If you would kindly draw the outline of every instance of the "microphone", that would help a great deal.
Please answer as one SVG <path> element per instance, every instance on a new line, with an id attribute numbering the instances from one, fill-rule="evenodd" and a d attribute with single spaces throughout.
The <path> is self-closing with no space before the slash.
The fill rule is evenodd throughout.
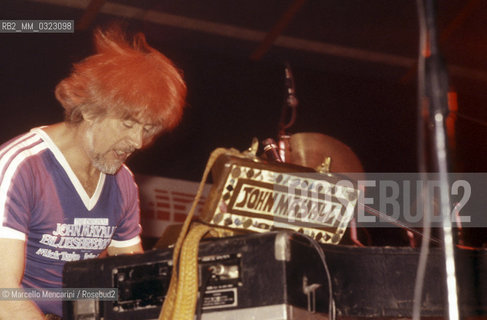
<path id="1" fill-rule="evenodd" d="M 295 121 L 296 117 L 296 110 L 298 105 L 298 101 L 296 97 L 294 79 L 289 63 L 285 63 L 285 80 L 284 84 L 287 91 L 287 96 L 284 101 L 279 123 L 279 136 L 282 136 L 286 134 L 285 131 L 293 125 Z"/>
<path id="2" fill-rule="evenodd" d="M 276 143 L 272 138 L 268 138 L 262 141 L 262 142 L 264 153 L 267 157 L 270 160 L 276 162 L 283 162 L 279 154 L 278 148 Z"/>
<path id="3" fill-rule="evenodd" d="M 298 103 L 295 92 L 294 78 L 289 64 L 285 64 L 285 87 L 286 85 L 288 95 L 286 101 L 288 106 L 293 108 L 297 107 Z"/>

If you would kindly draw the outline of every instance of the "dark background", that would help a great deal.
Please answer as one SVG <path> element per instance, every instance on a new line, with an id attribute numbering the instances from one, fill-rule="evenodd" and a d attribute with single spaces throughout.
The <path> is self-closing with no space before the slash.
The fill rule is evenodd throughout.
<path id="1" fill-rule="evenodd" d="M 293 71 L 299 104 L 296 124 L 287 132 L 319 132 L 336 138 L 353 148 L 368 172 L 409 172 L 417 170 L 416 149 L 416 61 L 418 42 L 417 15 L 415 1 L 206 1 L 187 0 L 183 1 L 140 1 L 136 8 L 128 1 L 105 2 L 87 28 L 71 34 L 0 34 L 0 139 L 4 141 L 33 127 L 62 120 L 62 109 L 54 99 L 53 90 L 58 81 L 68 74 L 73 63 L 92 53 L 91 28 L 114 21 L 121 21 L 129 31 L 143 31 L 149 43 L 170 57 L 184 72 L 188 87 L 188 106 L 182 123 L 174 132 L 159 139 L 150 149 L 135 155 L 129 162 L 134 172 L 199 181 L 210 152 L 217 147 L 232 147 L 242 150 L 249 146 L 252 138 L 277 138 L 277 128 L 286 92 L 284 84 L 284 63 L 288 61 Z M 458 93 L 459 112 L 481 121 L 487 118 L 485 107 L 487 80 L 487 39 L 483 28 L 487 10 L 485 1 L 440 1 L 438 8 L 438 29 L 442 51 L 449 66 L 451 88 Z M 483 124 L 457 118 L 457 158 L 451 159 L 455 169 L 465 171 L 485 171 L 487 148 L 485 140 L 486 129 Z M 79 21 L 86 12 L 86 4 L 64 6 L 61 2 L 4 1 L 0 6 L 1 19 L 72 19 Z M 250 59 L 251 54 L 264 42 L 243 39 L 240 32 L 259 31 L 261 36 L 272 30 L 293 5 L 300 4 L 279 34 L 280 38 L 257 59 Z M 148 18 L 151 11 L 179 17 L 175 25 L 156 22 Z M 183 24 L 184 18 L 219 24 L 208 29 L 200 25 L 189 27 Z M 112 4 L 129 7 L 130 17 L 122 16 L 111 8 Z M 238 29 L 221 36 L 223 26 L 231 26 Z M 286 37 L 291 44 L 279 44 Z M 330 46 L 338 46 L 337 52 L 329 50 Z"/>
<path id="2" fill-rule="evenodd" d="M 128 162 L 134 172 L 153 175 L 199 181 L 210 152 L 217 147 L 232 147 L 242 150 L 248 148 L 252 138 L 277 138 L 277 128 L 286 92 L 284 84 L 284 62 L 289 62 L 293 71 L 299 104 L 296 124 L 287 132 L 320 132 L 338 139 L 353 148 L 368 172 L 413 172 L 417 170 L 416 149 L 416 58 L 418 49 L 418 27 L 415 1 L 361 1 L 357 0 L 303 1 L 149 1 L 132 2 L 119 0 L 105 3 L 85 30 L 78 30 L 73 34 L 0 34 L 0 140 L 4 141 L 33 127 L 62 120 L 62 109 L 54 98 L 53 91 L 57 82 L 68 74 L 73 63 L 92 53 L 92 28 L 113 21 L 121 21 L 129 31 L 143 31 L 150 44 L 167 55 L 183 70 L 188 87 L 188 106 L 182 123 L 175 131 L 159 139 L 152 147 L 133 156 Z M 487 34 L 485 30 L 487 2 L 481 1 L 438 1 L 438 27 L 442 52 L 448 64 L 451 89 L 458 93 L 459 113 L 482 121 L 487 120 L 486 102 L 487 72 Z M 457 123 L 456 157 L 451 159 L 453 169 L 471 172 L 485 171 L 487 152 L 485 124 L 458 117 Z M 79 21 L 86 12 L 86 2 L 72 1 L 39 1 L 3 1 L 0 5 L 0 19 L 72 19 Z M 256 31 L 265 36 L 293 5 L 300 4 L 274 44 L 258 59 L 249 58 L 264 40 L 244 39 L 241 32 Z M 172 15 L 176 22 L 154 22 L 149 15 L 154 12 Z M 205 23 L 190 27 L 184 24 L 186 17 L 192 21 L 219 24 L 205 28 Z M 128 9 L 128 16 L 115 10 L 122 7 Z M 235 27 L 237 31 L 227 31 L 223 26 Z"/>
<path id="3" fill-rule="evenodd" d="M 217 147 L 231 147 L 241 150 L 249 148 L 252 138 L 277 138 L 278 124 L 286 96 L 284 76 L 284 62 L 289 63 L 293 71 L 299 104 L 296 123 L 288 130 L 289 134 L 300 132 L 320 132 L 342 141 L 355 151 L 367 172 L 417 172 L 417 62 L 419 37 L 416 0 L 251 0 L 241 1 L 219 0 L 138 1 L 118 0 L 111 1 L 53 0 L 19 1 L 3 0 L 0 6 L 0 19 L 71 19 L 79 23 L 88 17 L 85 27 L 78 25 L 74 34 L 0 34 L 0 140 L 5 141 L 36 126 L 62 121 L 62 109 L 53 95 L 56 84 L 69 73 L 72 64 L 92 53 L 92 28 L 116 21 L 121 23 L 130 31 L 142 31 L 151 45 L 166 54 L 183 71 L 188 88 L 188 105 L 182 123 L 174 132 L 162 137 L 148 149 L 134 155 L 128 162 L 134 173 L 199 181 L 210 153 Z M 453 171 L 472 172 L 487 172 L 487 107 L 487 34 L 485 30 L 487 18 L 487 0 L 439 0 L 437 10 L 437 29 L 441 51 L 448 67 L 450 89 L 458 94 L 457 129 L 449 160 Z M 481 230 L 470 237 L 479 240 L 470 242 L 480 246 L 485 233 Z M 388 239 L 385 230 L 380 230 L 382 239 Z M 270 35 L 277 35 L 272 41 L 265 41 Z M 263 48 L 260 55 L 254 55 L 259 48 Z M 89 7 L 89 3 L 100 6 Z"/>

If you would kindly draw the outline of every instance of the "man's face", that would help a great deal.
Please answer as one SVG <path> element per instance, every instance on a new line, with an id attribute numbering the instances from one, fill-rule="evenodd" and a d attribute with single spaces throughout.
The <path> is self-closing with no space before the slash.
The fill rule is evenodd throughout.
<path id="1" fill-rule="evenodd" d="M 87 127 L 84 134 L 83 145 L 84 149 L 91 161 L 93 166 L 102 172 L 108 174 L 115 174 L 130 155 L 136 150 L 141 148 L 153 138 L 156 130 L 154 125 L 140 123 L 133 119 L 123 119 L 107 117 L 87 122 Z"/>

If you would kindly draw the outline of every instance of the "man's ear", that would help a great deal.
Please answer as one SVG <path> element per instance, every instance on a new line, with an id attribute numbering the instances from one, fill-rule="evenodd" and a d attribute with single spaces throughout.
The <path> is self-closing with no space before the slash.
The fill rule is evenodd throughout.
<path id="1" fill-rule="evenodd" d="M 91 122 L 95 121 L 96 117 L 94 113 L 86 110 L 82 110 L 81 113 L 84 120 L 84 121 Z"/>

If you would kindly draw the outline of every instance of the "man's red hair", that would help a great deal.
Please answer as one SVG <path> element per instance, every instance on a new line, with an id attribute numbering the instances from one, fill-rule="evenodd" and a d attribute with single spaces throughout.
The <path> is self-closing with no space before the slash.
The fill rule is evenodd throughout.
<path id="1" fill-rule="evenodd" d="M 98 29 L 94 34 L 96 53 L 75 64 L 71 75 L 58 84 L 55 91 L 56 97 L 65 109 L 66 122 L 77 123 L 82 121 L 84 112 L 94 115 L 111 115 L 123 118 L 133 118 L 138 121 L 157 125 L 164 131 L 170 130 L 178 124 L 182 116 L 186 95 L 186 85 L 180 73 L 169 59 L 158 51 L 148 45 L 143 34 L 136 34 L 131 42 L 127 41 L 123 33 L 117 27 L 104 31 Z"/>

